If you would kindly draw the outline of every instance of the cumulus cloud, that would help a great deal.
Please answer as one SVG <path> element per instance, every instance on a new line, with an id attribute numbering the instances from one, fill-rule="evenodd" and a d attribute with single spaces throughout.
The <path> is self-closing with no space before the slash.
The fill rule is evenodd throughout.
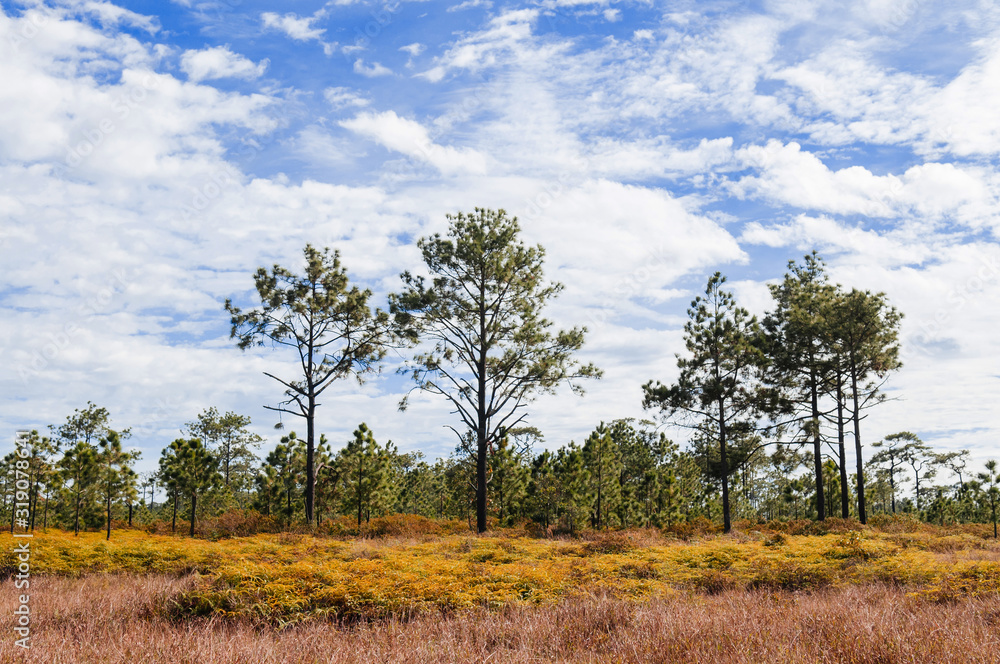
<path id="1" fill-rule="evenodd" d="M 447 12 L 454 12 L 474 8 L 482 7 L 488 9 L 494 5 L 491 0 L 466 0 L 457 5 L 448 6 Z"/>
<path id="2" fill-rule="evenodd" d="M 879 176 L 860 165 L 831 171 L 815 154 L 803 150 L 798 143 L 782 144 L 776 140 L 763 146 L 755 145 L 742 148 L 735 154 L 745 164 L 759 170 L 760 175 L 742 177 L 730 185 L 731 191 L 739 197 L 752 196 L 763 197 L 799 208 L 848 215 L 858 214 L 873 217 L 896 217 L 914 213 L 931 220 L 947 215 L 978 225 L 976 220 L 996 209 L 996 195 L 991 193 L 980 175 L 952 164 L 930 163 L 914 166 L 899 175 L 890 174 Z"/>
<path id="3" fill-rule="evenodd" d="M 363 97 L 354 91 L 343 87 L 334 87 L 324 90 L 323 95 L 327 102 L 335 109 L 339 109 L 353 107 L 361 107 L 369 105 L 369 100 Z"/>
<path id="4" fill-rule="evenodd" d="M 265 12 L 260 15 L 264 27 L 282 32 L 292 39 L 305 42 L 313 40 L 320 40 L 327 30 L 318 28 L 312 25 L 317 21 L 317 16 L 301 17 L 293 13 L 287 13 L 282 15 L 272 12 Z"/>
<path id="5" fill-rule="evenodd" d="M 392 71 L 388 68 L 377 62 L 375 62 L 369 65 L 366 65 L 363 59 L 357 59 L 354 63 L 353 68 L 354 72 L 366 77 L 371 78 L 391 75 Z"/>
<path id="6" fill-rule="evenodd" d="M 417 122 L 400 117 L 393 110 L 379 113 L 365 113 L 339 123 L 342 127 L 370 138 L 387 148 L 430 164 L 446 175 L 453 175 L 461 173 L 484 173 L 486 169 L 486 158 L 474 150 L 438 145 L 432 141 L 426 128 Z"/>
<path id="7" fill-rule="evenodd" d="M 539 15 L 539 9 L 520 9 L 506 12 L 491 20 L 487 29 L 483 31 L 462 39 L 437 60 L 438 64 L 421 75 L 428 80 L 434 82 L 441 81 L 450 70 L 457 69 L 477 70 L 482 67 L 492 65 L 503 52 L 516 52 L 518 43 L 530 38 L 533 26 Z"/>
<path id="8" fill-rule="evenodd" d="M 226 46 L 222 46 L 199 50 L 187 50 L 181 57 L 181 69 L 186 73 L 190 81 L 197 81 L 227 78 L 256 79 L 266 71 L 268 64 L 267 58 L 256 64 L 243 56 L 233 52 Z"/>
<path id="9" fill-rule="evenodd" d="M 426 47 L 420 43 L 413 43 L 400 47 L 399 50 L 408 53 L 412 57 L 418 56 L 423 53 Z"/>

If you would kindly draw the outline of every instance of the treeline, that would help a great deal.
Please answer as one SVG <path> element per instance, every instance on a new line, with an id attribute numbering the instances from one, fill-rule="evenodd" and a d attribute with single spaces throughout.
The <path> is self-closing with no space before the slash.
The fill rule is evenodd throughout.
<path id="1" fill-rule="evenodd" d="M 130 432 L 111 429 L 108 411 L 89 403 L 44 437 L 32 431 L 26 460 L 12 453 L 2 460 L 7 485 L 2 514 L 14 528 L 14 469 L 19 460 L 27 463 L 28 485 L 24 497 L 30 505 L 26 528 L 54 526 L 76 531 L 106 529 L 110 538 L 112 524 L 140 527 L 157 522 L 194 534 L 196 521 L 234 508 L 257 512 L 285 529 L 304 526 L 305 444 L 292 432 L 261 459 L 255 453 L 262 440 L 248 430 L 249 418 L 208 408 L 184 432 L 205 437 L 179 438 L 162 451 L 159 471 L 140 475 L 131 470 L 139 454 L 120 450 Z M 556 450 L 536 450 L 544 440 L 536 429 L 520 428 L 505 432 L 489 462 L 488 514 L 491 525 L 506 526 L 532 522 L 541 530 L 572 533 L 585 529 L 674 526 L 703 519 L 718 522 L 722 517 L 722 484 L 711 440 L 681 450 L 650 422 L 624 419 L 598 425 L 581 445 L 571 442 Z M 316 524 L 361 523 L 389 514 L 410 514 L 475 523 L 475 469 L 468 450 L 471 437 L 450 456 L 429 463 L 420 452 L 400 452 L 392 442 L 378 443 L 372 430 L 361 423 L 351 440 L 335 451 L 324 436 L 317 450 Z M 909 432 L 901 432 L 876 443 L 877 452 L 864 468 L 873 514 L 905 513 L 933 523 L 996 523 L 996 508 L 1000 498 L 1000 472 L 992 461 L 978 474 L 967 468 L 968 452 L 937 453 Z M 783 446 L 772 452 L 747 458 L 731 475 L 733 516 L 740 520 L 788 520 L 818 517 L 811 451 Z M 839 499 L 838 466 L 833 456 L 821 466 L 835 502 Z"/>
<path id="2" fill-rule="evenodd" d="M 124 449 L 131 432 L 111 429 L 109 412 L 90 403 L 44 437 L 32 432 L 28 460 L 6 459 L 10 471 L 27 464 L 28 480 L 10 474 L 4 506 L 14 528 L 26 502 L 31 526 L 52 520 L 75 530 L 103 523 L 110 530 L 116 508 L 129 523 L 156 511 L 155 486 L 167 491 L 171 528 L 186 514 L 193 534 L 198 515 L 236 506 L 291 524 L 300 518 L 308 528 L 347 515 L 359 522 L 390 511 L 469 520 L 482 533 L 493 519 L 504 524 L 526 519 L 561 530 L 658 525 L 703 518 L 721 521 L 727 533 L 734 518 L 823 518 L 837 512 L 865 523 L 870 512 L 908 511 L 939 522 L 995 520 L 998 478 L 995 463 L 969 478 L 966 452 L 936 453 L 910 432 L 900 432 L 870 445 L 876 451 L 866 463 L 863 424 L 868 411 L 887 400 L 882 386 L 900 366 L 898 332 L 902 317 L 883 293 L 844 288 L 830 282 L 824 263 L 815 252 L 790 263 L 782 281 L 770 286 L 773 307 L 760 321 L 738 305 L 720 272 L 710 277 L 704 292 L 690 303 L 675 383 L 646 382 L 643 405 L 659 422 L 689 429 L 685 450 L 658 433 L 654 422 L 623 420 L 598 424 L 586 441 L 535 454 L 542 434 L 525 423 L 533 399 L 565 385 L 582 394 L 582 380 L 601 378 L 600 368 L 573 359 L 584 344 L 586 327 L 555 331 L 543 311 L 563 286 L 543 279 L 544 248 L 522 243 L 519 224 L 502 210 L 479 209 L 448 216 L 450 231 L 417 240 L 426 274 L 401 273 L 401 290 L 388 296 L 388 311 L 370 306 L 372 292 L 352 284 L 338 252 L 306 245 L 302 274 L 278 265 L 254 273 L 255 305 L 246 309 L 226 300 L 232 338 L 241 350 L 262 346 L 285 349 L 294 360 L 287 375 L 264 374 L 282 386 L 285 399 L 268 409 L 303 419 L 304 437 L 289 433 L 261 462 L 256 453 L 263 439 L 249 432 L 249 417 L 207 409 L 163 451 L 157 472 L 140 477 L 132 471 L 136 455 Z M 320 396 L 337 380 L 377 375 L 389 350 L 415 349 L 402 368 L 418 389 L 448 402 L 454 418 L 448 427 L 456 436 L 456 454 L 430 464 L 418 453 L 402 453 L 389 441 L 381 445 L 366 423 L 339 449 L 315 429 Z M 945 470 L 958 478 L 953 484 L 935 484 Z"/>

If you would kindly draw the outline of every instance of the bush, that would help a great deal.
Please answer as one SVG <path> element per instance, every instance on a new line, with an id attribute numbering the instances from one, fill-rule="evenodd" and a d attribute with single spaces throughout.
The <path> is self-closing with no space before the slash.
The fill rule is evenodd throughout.
<path id="1" fill-rule="evenodd" d="M 316 534 L 340 538 L 353 537 L 358 535 L 357 519 L 351 517 L 342 515 L 331 519 L 327 519 L 320 522 L 316 530 Z"/>
<path id="2" fill-rule="evenodd" d="M 916 515 L 900 513 L 898 514 L 876 514 L 871 516 L 868 520 L 870 526 L 887 533 L 899 533 L 916 532 L 920 530 L 922 525 Z"/>
<path id="3" fill-rule="evenodd" d="M 804 564 L 793 561 L 769 560 L 755 566 L 752 570 L 748 586 L 755 589 L 786 590 L 793 591 L 814 590 L 832 585 L 834 581 L 834 573 L 830 568 Z"/>
<path id="4" fill-rule="evenodd" d="M 366 537 L 416 537 L 442 534 L 442 527 L 436 522 L 420 515 L 403 515 L 398 514 L 375 518 L 361 525 L 360 534 Z"/>
<path id="5" fill-rule="evenodd" d="M 671 523 L 661 528 L 661 532 L 685 540 L 695 537 L 721 533 L 723 529 L 722 525 L 717 524 L 702 516 L 699 516 L 692 520 L 688 521 Z"/>
<path id="6" fill-rule="evenodd" d="M 215 540 L 236 537 L 245 537 L 263 533 L 275 533 L 280 529 L 280 525 L 273 517 L 264 515 L 254 510 L 243 510 L 232 508 L 218 516 L 204 519 L 197 522 L 195 532 L 197 536 L 211 540 Z"/>
<path id="7" fill-rule="evenodd" d="M 158 519 L 145 524 L 142 528 L 146 533 L 156 535 L 169 535 L 172 531 L 170 522 Z"/>
<path id="8" fill-rule="evenodd" d="M 807 519 L 802 519 L 787 521 L 770 521 L 758 526 L 758 530 L 782 533 L 786 535 L 815 535 L 842 534 L 866 529 L 864 525 L 853 519 L 845 519 L 838 517 L 830 517 L 822 521 L 815 521 Z"/>
<path id="9" fill-rule="evenodd" d="M 394 514 L 374 518 L 363 523 L 358 527 L 356 518 L 341 516 L 323 521 L 317 529 L 316 534 L 337 537 L 365 537 L 370 538 L 393 537 L 413 537 L 417 538 L 465 533 L 470 529 L 465 522 L 453 520 L 434 520 L 420 515 Z"/>
<path id="10" fill-rule="evenodd" d="M 597 533 L 592 540 L 587 542 L 582 549 L 588 554 L 616 554 L 628 552 L 636 548 L 636 544 L 628 532 L 615 532 Z"/>

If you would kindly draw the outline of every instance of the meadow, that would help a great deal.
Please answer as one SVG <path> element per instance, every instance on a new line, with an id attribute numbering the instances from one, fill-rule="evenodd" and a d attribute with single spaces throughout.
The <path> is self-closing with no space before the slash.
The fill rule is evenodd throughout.
<path id="1" fill-rule="evenodd" d="M 586 533 L 579 537 L 542 537 L 522 529 L 502 530 L 479 536 L 415 517 L 391 517 L 366 535 L 338 537 L 280 533 L 208 540 L 121 530 L 108 541 L 99 533 L 37 532 L 32 541 L 32 650 L 15 654 L 12 636 L 0 640 L 2 661 L 59 662 L 394 662 L 882 662 L 1000 662 L 1000 546 L 985 527 L 943 527 L 887 519 L 880 527 L 862 527 L 848 521 L 742 524 L 729 536 L 705 531 L 676 534 L 650 530 Z M 10 616 L 18 591 L 6 580 L 0 592 L 3 609 Z M 14 565 L 11 536 L 4 534 L 2 570 Z"/>

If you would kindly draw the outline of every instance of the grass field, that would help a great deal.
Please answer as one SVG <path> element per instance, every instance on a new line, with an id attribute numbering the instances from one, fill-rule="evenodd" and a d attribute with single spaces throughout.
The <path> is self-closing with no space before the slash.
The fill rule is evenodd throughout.
<path id="1" fill-rule="evenodd" d="M 15 654 L 12 635 L 0 640 L 1 661 L 131 662 L 396 662 L 762 662 L 1000 662 L 1000 545 L 977 528 L 943 529 L 924 526 L 864 529 L 833 523 L 829 534 L 803 535 L 788 527 L 746 527 L 731 536 L 704 534 L 681 540 L 650 531 L 593 534 L 577 539 L 528 537 L 516 530 L 483 536 L 403 533 L 376 538 L 335 538 L 280 534 L 207 541 L 118 530 L 107 543 L 100 534 L 38 533 L 32 541 L 32 651 Z M 6 615 L 11 615 L 19 593 L 8 580 L 0 595 Z M 4 535 L 3 551 L 12 550 L 11 536 Z"/>

